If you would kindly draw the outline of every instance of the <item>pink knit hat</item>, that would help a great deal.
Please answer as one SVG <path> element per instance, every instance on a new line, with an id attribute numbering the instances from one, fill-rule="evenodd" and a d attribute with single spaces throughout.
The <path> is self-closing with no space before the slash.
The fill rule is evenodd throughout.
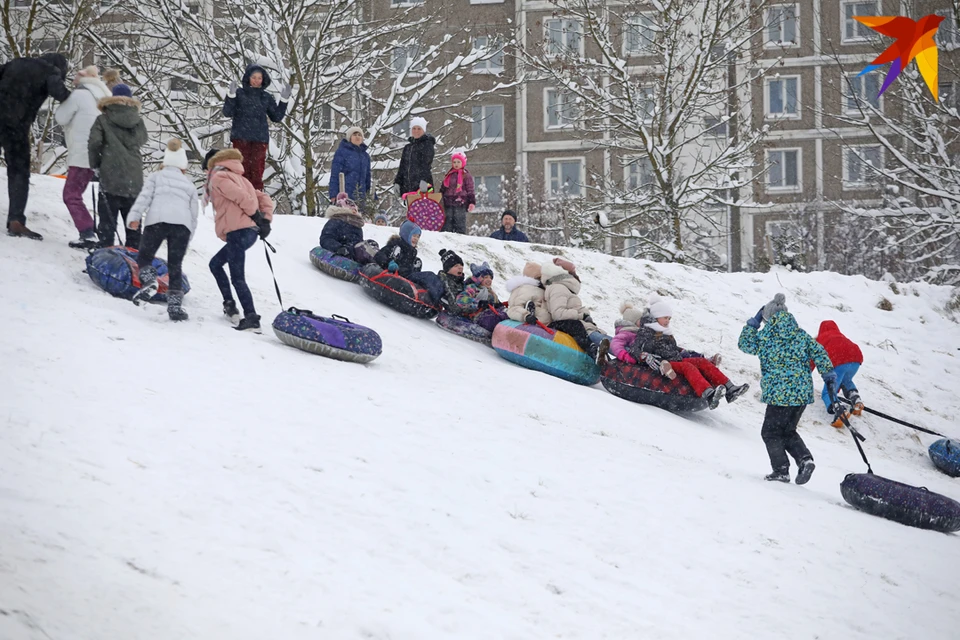
<path id="1" fill-rule="evenodd" d="M 467 159 L 464 153 L 460 152 L 457 152 L 451 155 L 451 162 L 456 159 L 460 159 L 463 167 L 465 167 L 467 163 Z"/>

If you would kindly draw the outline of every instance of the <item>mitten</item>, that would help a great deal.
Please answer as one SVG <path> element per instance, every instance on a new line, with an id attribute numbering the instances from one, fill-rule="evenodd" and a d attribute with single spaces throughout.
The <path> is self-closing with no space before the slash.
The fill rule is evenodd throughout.
<path id="1" fill-rule="evenodd" d="M 271 224 L 269 220 L 264 220 L 259 226 L 259 235 L 260 239 L 266 239 L 269 235 L 271 231 Z"/>
<path id="2" fill-rule="evenodd" d="M 625 362 L 629 364 L 637 364 L 637 360 L 632 356 L 625 350 L 621 350 L 617 355 L 618 360 Z"/>
<path id="3" fill-rule="evenodd" d="M 237 89 L 238 89 L 238 83 L 235 81 L 231 81 L 230 86 L 229 84 L 228 95 L 231 97 L 235 97 Z"/>
<path id="4" fill-rule="evenodd" d="M 346 257 L 349 255 L 349 250 L 345 247 L 340 246 L 342 247 L 338 248 L 335 254 L 339 256 Z"/>
<path id="5" fill-rule="evenodd" d="M 388 271 L 391 273 L 396 273 L 398 270 L 398 264 L 394 261 L 391 260 L 388 265 Z"/>
<path id="6" fill-rule="evenodd" d="M 488 288 L 482 288 L 480 292 L 476 296 L 476 300 L 479 302 L 488 302 L 491 298 L 491 294 Z"/>
<path id="7" fill-rule="evenodd" d="M 763 319 L 763 306 L 754 317 L 747 320 L 746 324 L 749 326 L 759 330 L 761 326 Z"/>
<path id="8" fill-rule="evenodd" d="M 288 84 L 281 89 L 280 95 L 281 101 L 286 101 L 290 98 L 292 90 L 290 85 Z"/>

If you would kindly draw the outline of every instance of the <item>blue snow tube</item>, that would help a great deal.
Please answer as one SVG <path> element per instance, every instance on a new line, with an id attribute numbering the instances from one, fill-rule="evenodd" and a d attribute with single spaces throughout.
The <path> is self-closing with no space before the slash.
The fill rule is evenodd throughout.
<path id="1" fill-rule="evenodd" d="M 361 264 L 351 259 L 337 255 L 319 246 L 311 250 L 309 257 L 314 266 L 323 272 L 333 277 L 350 282 L 358 282 L 360 277 Z"/>
<path id="2" fill-rule="evenodd" d="M 865 474 L 848 474 L 841 484 L 841 493 L 845 501 L 862 511 L 910 526 L 948 533 L 960 530 L 960 503 L 940 494 L 930 491 L 924 487 L 916 487 L 878 476 L 871 473 Z"/>
<path id="3" fill-rule="evenodd" d="M 86 259 L 86 272 L 95 285 L 114 296 L 130 300 L 140 287 L 139 270 L 137 263 L 137 250 L 125 247 L 108 247 L 98 249 L 89 254 Z M 152 264 L 157 271 L 158 290 L 150 302 L 166 302 L 169 285 L 168 267 L 166 262 L 159 258 L 154 258 Z M 189 293 L 190 287 L 186 275 L 183 274 L 183 294 Z"/>
<path id="4" fill-rule="evenodd" d="M 271 325 L 280 342 L 311 353 L 349 362 L 367 363 L 378 357 L 382 351 L 382 341 L 377 332 L 367 327 L 351 323 L 348 319 L 334 315 L 328 318 L 315 315 L 312 312 L 291 307 L 277 316 Z"/>
<path id="5" fill-rule="evenodd" d="M 473 322 L 470 319 L 454 315 L 446 311 L 442 311 L 437 315 L 436 322 L 441 328 L 465 338 L 490 346 L 492 334 L 484 328 Z"/>
<path id="6" fill-rule="evenodd" d="M 952 477 L 960 477 L 960 442 L 944 438 L 933 443 L 929 448 L 929 454 L 935 466 L 943 472 Z"/>

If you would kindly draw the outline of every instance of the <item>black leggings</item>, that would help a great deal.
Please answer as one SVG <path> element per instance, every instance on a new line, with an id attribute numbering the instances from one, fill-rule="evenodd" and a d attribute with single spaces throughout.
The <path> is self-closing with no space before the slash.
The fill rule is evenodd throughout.
<path id="1" fill-rule="evenodd" d="M 169 291 L 182 291 L 183 287 L 182 270 L 182 263 L 186 253 L 191 234 L 190 229 L 183 225 L 161 222 L 145 227 L 141 239 L 137 262 L 140 270 L 151 264 L 162 242 L 167 240 L 167 261 L 169 277 Z"/>
<path id="2" fill-rule="evenodd" d="M 100 191 L 98 201 L 100 219 L 98 224 L 97 233 L 101 243 L 106 246 L 113 245 L 114 237 L 117 233 L 117 220 L 119 215 L 125 226 L 129 212 L 137 198 L 110 194 Z M 140 244 L 141 234 L 139 230 L 132 230 L 125 227 L 125 246 L 136 249 Z"/>
<path id="3" fill-rule="evenodd" d="M 589 354 L 593 344 L 583 323 L 578 320 L 560 320 L 550 323 L 549 328 L 569 334 L 581 349 Z"/>

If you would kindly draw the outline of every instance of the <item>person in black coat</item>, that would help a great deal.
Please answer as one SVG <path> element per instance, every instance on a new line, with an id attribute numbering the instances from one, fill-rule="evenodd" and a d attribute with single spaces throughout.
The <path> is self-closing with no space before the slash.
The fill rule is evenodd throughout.
<path id="1" fill-rule="evenodd" d="M 336 201 L 328 207 L 325 215 L 327 219 L 320 236 L 319 243 L 322 248 L 337 255 L 351 259 L 355 259 L 355 247 L 363 242 L 363 219 L 355 208 L 353 204 L 346 200 L 341 203 Z"/>
<path id="2" fill-rule="evenodd" d="M 414 117 L 411 121 L 411 136 L 408 143 L 403 149 L 400 163 L 397 175 L 394 181 L 400 196 L 407 193 L 417 191 L 422 180 L 433 186 L 432 165 L 434 160 L 436 139 L 425 132 L 427 121 L 421 117 Z"/>
<path id="3" fill-rule="evenodd" d="M 528 237 L 516 227 L 517 219 L 517 215 L 515 211 L 508 209 L 503 212 L 501 219 L 502 223 L 501 228 L 491 234 L 491 238 L 503 241 L 510 241 L 528 243 L 529 241 Z"/>
<path id="4" fill-rule="evenodd" d="M 243 154 L 244 177 L 259 191 L 263 191 L 263 176 L 269 141 L 268 118 L 275 123 L 280 123 L 286 114 L 287 102 L 291 94 L 290 86 L 286 86 L 281 90 L 279 104 L 267 90 L 272 81 L 266 70 L 258 65 L 252 64 L 247 66 L 239 88 L 236 82 L 231 83 L 223 108 L 223 116 L 232 118 L 231 137 L 232 145 Z"/>
<path id="5" fill-rule="evenodd" d="M 42 240 L 42 236 L 26 227 L 25 209 L 29 193 L 30 155 L 29 133 L 41 106 L 49 97 L 63 103 L 71 94 L 64 84 L 68 67 L 66 57 L 57 53 L 48 53 L 36 58 L 16 58 L 0 67 L 0 143 L 7 166 L 9 205 L 8 210 L 7 233 L 11 236 Z"/>

